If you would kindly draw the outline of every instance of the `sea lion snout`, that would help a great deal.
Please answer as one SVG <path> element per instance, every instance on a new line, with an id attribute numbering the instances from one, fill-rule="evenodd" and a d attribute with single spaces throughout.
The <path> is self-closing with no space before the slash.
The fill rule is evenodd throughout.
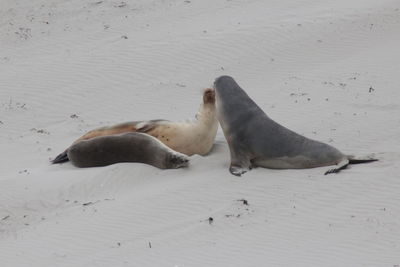
<path id="1" fill-rule="evenodd" d="M 209 103 L 213 103 L 211 104 L 215 103 L 215 90 L 211 88 L 206 88 L 203 93 L 203 100 L 204 104 Z"/>
<path id="2" fill-rule="evenodd" d="M 168 168 L 181 168 L 189 166 L 189 159 L 186 155 L 179 153 L 173 153 L 175 154 L 170 154 L 166 159 L 166 166 L 168 166 Z"/>

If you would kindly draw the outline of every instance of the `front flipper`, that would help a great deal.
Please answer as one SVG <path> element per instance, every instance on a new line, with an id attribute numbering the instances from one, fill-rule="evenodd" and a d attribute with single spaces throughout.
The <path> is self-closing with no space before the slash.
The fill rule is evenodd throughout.
<path id="1" fill-rule="evenodd" d="M 252 168 L 246 168 L 238 166 L 231 165 L 229 169 L 230 173 L 236 176 L 240 176 L 239 177 L 243 174 L 247 172 L 247 171 L 251 169 Z"/>
<path id="2" fill-rule="evenodd" d="M 245 149 L 240 149 L 242 148 L 238 145 L 240 144 L 235 144 L 234 140 L 230 139 L 229 139 L 228 143 L 230 151 L 231 158 L 231 162 L 229 170 L 231 174 L 241 177 L 240 176 L 250 170 L 252 165 L 250 161 L 250 157 L 248 156 L 249 152 L 248 154 Z"/>

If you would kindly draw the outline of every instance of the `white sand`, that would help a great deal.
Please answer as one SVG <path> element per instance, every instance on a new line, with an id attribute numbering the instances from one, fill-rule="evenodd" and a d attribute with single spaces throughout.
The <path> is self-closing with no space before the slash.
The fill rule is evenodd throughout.
<path id="1" fill-rule="evenodd" d="M 72 266 L 76 267 L 101 266 L 377 266 L 394 267 L 400 264 L 400 3 L 396 0 L 342 0 L 328 1 L 306 0 L 189 0 L 138 0 L 126 1 L 103 0 L 0 0 L 0 266 Z M 381 160 L 376 163 L 354 166 L 337 175 L 322 175 L 328 168 L 300 170 L 280 170 L 256 169 L 239 178 L 228 173 L 229 150 L 220 128 L 213 152 L 208 157 L 192 156 L 190 169 L 163 170 L 144 164 L 118 164 L 101 168 L 77 169 L 70 164 L 50 165 L 48 159 L 54 157 L 85 132 L 96 127 L 125 121 L 161 118 L 179 120 L 194 117 L 201 100 L 201 89 L 212 85 L 214 78 L 224 74 L 231 75 L 265 111 L 274 120 L 308 137 L 330 143 L 344 152 L 362 156 L 373 153 Z M 244 205 L 240 199 L 247 199 L 249 206 Z"/>

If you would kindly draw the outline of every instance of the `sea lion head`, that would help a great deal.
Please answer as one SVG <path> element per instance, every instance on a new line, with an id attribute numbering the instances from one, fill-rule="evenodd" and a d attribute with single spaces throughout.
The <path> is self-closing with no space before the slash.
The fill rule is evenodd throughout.
<path id="1" fill-rule="evenodd" d="M 189 159 L 187 155 L 174 151 L 176 152 L 170 153 L 168 153 L 165 158 L 165 164 L 166 168 L 171 169 L 173 169 L 185 167 L 189 166 Z"/>
<path id="2" fill-rule="evenodd" d="M 211 88 L 206 88 L 205 90 L 204 88 L 203 96 L 203 100 L 204 104 L 214 104 L 215 102 L 215 90 Z"/>
<path id="3" fill-rule="evenodd" d="M 217 93 L 217 95 L 229 95 L 234 94 L 235 91 L 239 88 L 241 88 L 239 86 L 232 77 L 228 76 L 221 76 L 217 78 L 216 79 L 214 83 L 214 88 Z"/>
<path id="4" fill-rule="evenodd" d="M 244 102 L 252 102 L 248 96 L 240 86 L 236 82 L 232 77 L 228 76 L 221 76 L 215 79 L 214 85 L 214 89 L 216 97 L 217 106 L 219 106 L 220 112 L 227 107 L 230 107 L 228 112 L 234 111 L 237 109 L 237 105 L 244 105 L 243 101 Z"/>

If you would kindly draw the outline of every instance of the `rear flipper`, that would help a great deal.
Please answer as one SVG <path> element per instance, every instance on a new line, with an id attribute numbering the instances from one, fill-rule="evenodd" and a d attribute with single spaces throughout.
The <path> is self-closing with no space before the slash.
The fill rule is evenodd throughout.
<path id="1" fill-rule="evenodd" d="M 360 164 L 374 162 L 379 160 L 377 159 L 370 158 L 368 159 L 357 159 L 350 157 L 348 159 L 344 160 L 339 163 L 337 168 L 331 169 L 326 172 L 325 171 L 325 175 L 333 173 L 337 173 L 341 171 L 342 170 L 347 168 L 349 164 Z"/>
<path id="2" fill-rule="evenodd" d="M 62 163 L 70 161 L 69 160 L 67 153 L 67 150 L 65 150 L 65 151 L 59 154 L 56 158 L 51 161 L 52 164 L 57 164 Z"/>
<path id="3" fill-rule="evenodd" d="M 352 164 L 360 164 L 374 162 L 379 160 L 377 159 L 372 159 L 374 158 L 368 159 L 359 159 L 349 158 L 349 163 Z"/>

